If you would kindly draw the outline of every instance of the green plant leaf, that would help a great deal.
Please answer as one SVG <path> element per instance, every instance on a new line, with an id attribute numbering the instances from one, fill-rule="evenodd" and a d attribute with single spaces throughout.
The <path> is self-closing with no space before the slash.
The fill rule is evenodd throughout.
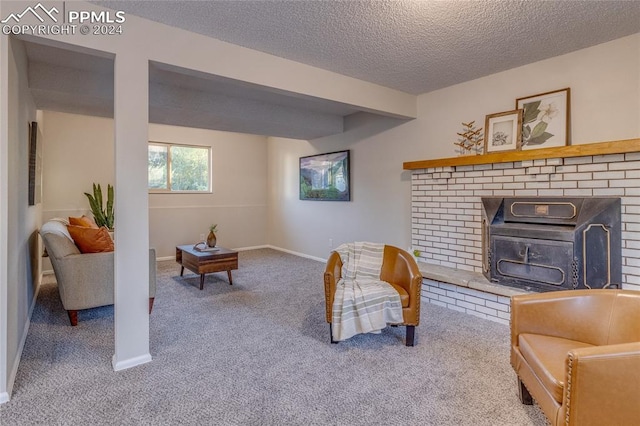
<path id="1" fill-rule="evenodd" d="M 84 193 L 85 196 L 87 196 L 92 212 L 95 216 L 95 212 L 98 208 L 95 198 L 90 194 L 88 193 Z"/>
<path id="2" fill-rule="evenodd" d="M 94 219 L 98 226 L 105 226 L 110 229 L 113 229 L 114 222 L 113 201 L 114 198 L 113 193 L 113 187 L 108 184 L 107 193 L 107 198 L 108 196 L 106 211 L 103 207 L 103 199 L 101 185 L 93 183 L 93 195 L 85 192 L 84 194 L 87 196 Z"/>
<path id="3" fill-rule="evenodd" d="M 527 125 L 523 127 L 522 131 L 522 135 L 523 139 L 528 139 L 531 133 L 531 129 L 529 125 Z"/>
<path id="4" fill-rule="evenodd" d="M 530 103 L 524 104 L 523 123 L 524 124 L 530 123 L 536 120 L 540 111 L 538 109 L 542 101 L 538 101 Z"/>
<path id="5" fill-rule="evenodd" d="M 545 132 L 539 136 L 535 138 L 531 138 L 527 143 L 527 145 L 539 145 L 543 144 L 549 139 L 555 135 Z"/>
<path id="6" fill-rule="evenodd" d="M 102 213 L 103 210 L 103 198 L 102 194 L 101 185 L 99 184 L 96 185 L 94 182 L 94 196 L 98 204 L 99 208 Z"/>
<path id="7" fill-rule="evenodd" d="M 106 225 L 109 229 L 113 229 L 114 225 L 114 211 L 113 207 L 114 203 L 114 189 L 112 185 L 108 184 L 107 193 L 107 202 L 106 209 L 105 213 Z"/>
<path id="8" fill-rule="evenodd" d="M 534 128 L 532 132 L 531 133 L 531 138 L 533 139 L 537 138 L 542 135 L 546 130 L 548 125 L 549 124 L 543 121 L 540 121 Z"/>

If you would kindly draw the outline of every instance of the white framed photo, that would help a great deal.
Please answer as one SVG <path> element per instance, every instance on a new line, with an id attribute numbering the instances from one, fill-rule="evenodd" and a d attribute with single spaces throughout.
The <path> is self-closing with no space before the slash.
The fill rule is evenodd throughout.
<path id="1" fill-rule="evenodd" d="M 507 151 L 512 151 L 520 149 L 520 144 L 521 136 L 523 111 L 520 109 L 487 115 L 485 121 L 485 146 L 484 153 Z"/>

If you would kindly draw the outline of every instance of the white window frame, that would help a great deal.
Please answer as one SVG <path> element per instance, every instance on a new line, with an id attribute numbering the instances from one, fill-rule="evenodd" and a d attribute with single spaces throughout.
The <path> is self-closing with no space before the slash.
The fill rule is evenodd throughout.
<path id="1" fill-rule="evenodd" d="M 212 161 L 213 163 L 212 154 L 212 150 L 211 146 L 202 145 L 180 144 L 164 142 L 149 141 L 147 146 L 160 146 L 167 147 L 167 189 L 152 188 L 148 188 L 149 193 L 164 194 L 209 194 L 213 193 Z M 171 168 L 172 164 L 171 157 L 171 151 L 172 147 L 206 149 L 207 149 L 208 167 L 208 189 L 203 191 L 193 190 L 171 190 Z"/>

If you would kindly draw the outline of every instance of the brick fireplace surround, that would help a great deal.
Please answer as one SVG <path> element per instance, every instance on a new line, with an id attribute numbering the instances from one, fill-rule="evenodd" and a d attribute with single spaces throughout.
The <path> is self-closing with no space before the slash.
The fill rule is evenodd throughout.
<path id="1" fill-rule="evenodd" d="M 429 302 L 506 324 L 509 320 L 509 304 L 511 295 L 522 293 L 522 290 L 490 283 L 482 274 L 481 229 L 481 196 L 566 196 L 587 197 L 591 196 L 620 197 L 622 202 L 622 289 L 640 290 L 640 152 L 577 156 L 565 158 L 551 158 L 484 164 L 420 168 L 412 167 L 412 247 L 421 251 L 419 262 L 423 278 L 423 298 Z"/>

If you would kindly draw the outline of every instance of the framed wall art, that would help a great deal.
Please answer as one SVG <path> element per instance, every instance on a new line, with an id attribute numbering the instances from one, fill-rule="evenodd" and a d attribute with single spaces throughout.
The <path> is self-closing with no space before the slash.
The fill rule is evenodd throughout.
<path id="1" fill-rule="evenodd" d="M 42 158 L 41 137 L 39 134 L 38 123 L 34 121 L 29 123 L 29 143 L 28 147 L 29 157 L 28 182 L 28 205 L 32 206 L 40 203 L 42 194 Z"/>
<path id="2" fill-rule="evenodd" d="M 521 146 L 523 150 L 532 149 L 565 146 L 569 144 L 570 95 L 570 88 L 558 90 L 516 99 L 516 109 L 523 109 L 522 139 Z"/>
<path id="3" fill-rule="evenodd" d="M 520 146 L 522 123 L 522 110 L 515 110 L 487 115 L 485 121 L 485 142 L 484 153 L 519 150 Z"/>
<path id="4" fill-rule="evenodd" d="M 300 191 L 300 199 L 305 200 L 328 201 L 350 201 L 350 150 L 335 152 L 303 157 L 300 158 L 300 171 L 299 175 Z"/>

